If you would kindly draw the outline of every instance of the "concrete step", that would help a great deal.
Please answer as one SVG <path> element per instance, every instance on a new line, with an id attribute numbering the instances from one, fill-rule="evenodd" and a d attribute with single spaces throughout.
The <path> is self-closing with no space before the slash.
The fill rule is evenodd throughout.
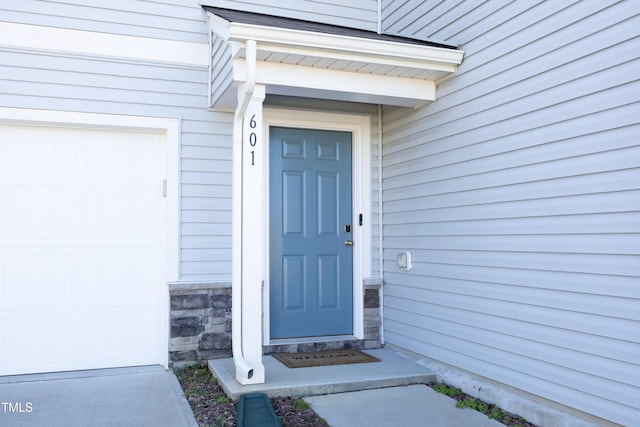
<path id="1" fill-rule="evenodd" d="M 296 397 L 321 395 L 417 384 L 424 384 L 436 381 L 436 376 L 426 368 L 389 350 L 380 349 L 364 351 L 380 360 L 380 362 L 301 368 L 288 368 L 271 356 L 262 357 L 266 375 L 266 383 L 242 386 L 235 379 L 235 370 L 233 359 L 218 359 L 209 361 L 209 369 L 218 380 L 228 397 L 236 401 L 243 393 L 264 393 L 270 397 L 280 397 L 287 396 Z"/>

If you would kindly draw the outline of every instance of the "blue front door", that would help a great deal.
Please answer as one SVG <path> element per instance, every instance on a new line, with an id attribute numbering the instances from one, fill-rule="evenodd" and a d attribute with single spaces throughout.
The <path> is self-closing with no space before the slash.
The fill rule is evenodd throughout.
<path id="1" fill-rule="evenodd" d="M 347 132 L 270 127 L 270 138 L 270 336 L 275 339 L 336 335 L 353 334 L 352 239 L 352 214 L 351 133 Z"/>

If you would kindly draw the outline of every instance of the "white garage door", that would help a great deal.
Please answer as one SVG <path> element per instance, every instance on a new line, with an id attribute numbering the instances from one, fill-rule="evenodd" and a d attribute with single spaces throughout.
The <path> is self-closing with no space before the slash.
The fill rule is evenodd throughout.
<path id="1" fill-rule="evenodd" d="M 0 375 L 142 365 L 163 363 L 167 350 L 164 325 L 168 317 L 163 295 L 163 207 L 162 188 L 164 135 L 103 130 L 10 125 L 0 125 Z"/>

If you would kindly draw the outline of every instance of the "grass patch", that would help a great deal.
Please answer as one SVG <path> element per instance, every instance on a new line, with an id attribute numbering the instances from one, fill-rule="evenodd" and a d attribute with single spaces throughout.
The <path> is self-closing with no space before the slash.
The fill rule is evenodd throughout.
<path id="1" fill-rule="evenodd" d="M 295 401 L 294 406 L 299 410 L 305 411 L 310 409 L 310 406 L 304 399 L 300 398 Z"/>
<path id="2" fill-rule="evenodd" d="M 490 404 L 465 393 L 460 389 L 446 384 L 438 383 L 428 385 L 437 392 L 438 392 L 456 400 L 456 407 L 462 409 L 466 408 L 475 410 L 509 427 L 536 427 L 535 425 L 527 421 L 523 418 L 515 414 L 510 413 L 503 410 L 498 405 Z"/>
<path id="3" fill-rule="evenodd" d="M 221 393 L 214 396 L 214 398 L 215 402 L 219 404 L 229 403 L 230 401 L 230 399 L 223 393 Z"/>
<path id="4" fill-rule="evenodd" d="M 457 400 L 457 398 L 462 398 L 464 394 L 461 390 L 455 387 L 446 385 L 447 384 L 439 383 L 433 385 L 432 388 L 436 391 L 449 397 L 453 398 Z"/>

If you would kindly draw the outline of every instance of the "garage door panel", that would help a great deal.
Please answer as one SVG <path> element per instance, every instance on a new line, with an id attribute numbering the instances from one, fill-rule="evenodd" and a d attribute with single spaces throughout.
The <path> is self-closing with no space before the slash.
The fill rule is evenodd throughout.
<path id="1" fill-rule="evenodd" d="M 87 291 L 82 284 L 87 282 L 87 255 L 78 251 L 72 254 L 58 251 L 44 250 L 33 251 L 26 248 L 20 248 L 12 251 L 3 257 L 9 261 L 5 267 L 6 287 L 4 301 L 0 305 L 1 309 L 14 311 L 34 307 L 46 309 L 53 304 L 75 304 L 87 300 Z"/>
<path id="2" fill-rule="evenodd" d="M 0 316 L 4 309 L 5 304 L 7 304 L 2 302 L 7 300 L 7 257 L 0 248 Z"/>
<path id="3" fill-rule="evenodd" d="M 88 203 L 86 195 L 74 193 L 65 193 L 52 190 L 46 193 L 35 193 L 32 202 L 32 208 L 35 214 L 34 239 L 48 241 L 52 240 L 77 241 L 83 240 L 87 234 Z M 26 234 L 27 230 L 20 230 Z"/>
<path id="4" fill-rule="evenodd" d="M 143 253 L 135 253 L 131 251 L 98 251 L 96 256 L 89 258 L 89 270 L 96 272 L 95 277 L 94 294 L 98 305 L 101 300 L 112 305 L 117 301 L 119 306 L 159 305 L 159 298 L 152 298 L 159 293 L 154 291 L 161 279 L 161 272 L 154 270 L 157 257 L 161 256 L 160 251 L 151 249 Z"/>
<path id="5" fill-rule="evenodd" d="M 119 240 L 123 247 L 134 246 L 159 247 L 163 245 L 162 222 L 162 206 L 159 189 L 154 189 L 154 195 L 150 195 L 146 192 L 136 192 L 104 194 L 100 196 L 71 194 L 65 192 L 29 194 L 26 188 L 19 193 L 0 196 L 3 206 L 12 206 L 11 210 L 0 210 L 0 247 L 67 246 L 103 246 L 106 240 L 110 246 Z"/>
<path id="6" fill-rule="evenodd" d="M 11 336 L 11 345 L 2 347 L 2 366 L 16 366 L 13 370 L 5 372 L 3 367 L 0 371 L 3 374 L 21 374 L 33 372 L 42 372 L 144 365 L 157 363 L 156 359 L 149 357 L 149 347 L 158 347 L 157 343 L 159 336 L 147 333 L 153 331 L 160 320 L 156 310 L 149 308 L 145 310 L 115 310 L 111 309 L 67 311 L 61 310 L 46 316 L 40 315 L 34 310 L 24 310 L 22 316 L 3 319 L 3 336 Z"/>
<path id="7" fill-rule="evenodd" d="M 61 240 L 68 242 L 85 238 L 87 234 L 87 220 L 89 212 L 87 197 L 76 192 L 72 193 L 40 187 L 30 186 L 13 186 L 5 195 L 4 206 L 8 208 L 3 214 L 4 230 L 0 245 L 6 247 L 30 247 L 41 244 L 37 241 Z"/>
<path id="8" fill-rule="evenodd" d="M 0 248 L 6 245 L 8 238 L 7 233 L 8 235 L 8 209 L 0 209 Z M 7 206 L 8 200 L 7 192 L 2 190 L 0 186 L 0 206 Z"/>
<path id="9" fill-rule="evenodd" d="M 142 245 L 157 247 L 162 245 L 162 234 L 157 231 L 160 230 L 162 218 L 161 213 L 160 192 L 159 188 L 153 188 L 153 194 L 134 192 L 123 194 L 105 192 L 101 198 L 91 198 L 89 209 L 90 222 L 89 226 L 90 232 L 89 241 L 114 241 L 118 240 L 122 241 L 124 246 L 126 241 L 137 247 Z M 105 222 L 100 219 L 104 216 L 109 216 L 115 220 L 110 222 Z"/>
<path id="10" fill-rule="evenodd" d="M 156 142 L 157 135 L 149 134 L 143 139 L 135 135 L 124 133 L 114 133 L 100 139 L 99 149 L 91 151 L 88 161 L 90 173 L 90 179 L 94 179 L 104 183 L 113 183 L 134 182 L 136 187 L 152 184 L 159 172 L 161 165 L 148 163 L 144 159 L 153 158 L 160 158 L 160 148 Z"/>
<path id="11" fill-rule="evenodd" d="M 161 271 L 157 271 L 157 259 L 163 255 L 159 249 L 148 249 L 143 252 L 129 250 L 95 249 L 88 252 L 84 249 L 64 249 L 32 251 L 22 248 L 0 256 L 0 260 L 4 265 L 2 276 L 4 297 L 0 303 L 0 310 L 14 310 L 31 307 L 35 304 L 41 308 L 47 308 L 53 303 L 71 306 L 81 302 L 98 307 L 106 304 L 123 306 L 160 305 L 160 294 L 156 291 L 161 280 Z"/>
<path id="12" fill-rule="evenodd" d="M 163 280 L 164 262 L 163 201 L 161 191 L 164 140 L 162 135 L 101 130 L 0 125 L 0 176 L 0 200 L 5 208 L 0 210 L 0 375 L 165 363 L 167 347 L 165 332 L 168 314 L 165 302 L 167 288 Z"/>

